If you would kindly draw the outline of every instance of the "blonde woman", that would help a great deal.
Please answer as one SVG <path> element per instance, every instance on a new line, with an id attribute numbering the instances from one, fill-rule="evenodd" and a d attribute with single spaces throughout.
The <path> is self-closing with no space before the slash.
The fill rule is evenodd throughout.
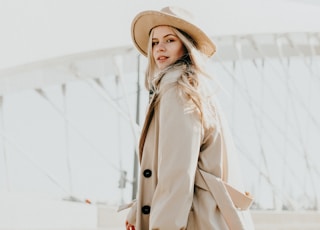
<path id="1" fill-rule="evenodd" d="M 230 229 L 254 229 L 247 211 L 240 211 L 246 209 L 250 206 L 252 199 L 247 195 L 228 185 L 228 183 L 235 185 L 240 183 L 233 172 L 235 168 L 229 164 L 233 149 L 232 142 L 226 133 L 226 129 L 222 121 L 220 110 L 214 100 L 214 95 L 207 82 L 208 76 L 203 67 L 203 61 L 214 54 L 216 49 L 215 45 L 205 33 L 189 19 L 189 13 L 180 8 L 172 7 L 167 7 L 159 11 L 145 11 L 138 14 L 132 22 L 132 37 L 137 50 L 148 58 L 148 63 L 145 81 L 146 88 L 150 91 L 150 101 L 141 135 L 139 146 L 140 154 L 140 171 L 138 195 L 129 212 L 126 223 L 126 230 L 147 230 L 151 229 L 166 230 L 176 230 L 187 229 L 191 230 Z"/>

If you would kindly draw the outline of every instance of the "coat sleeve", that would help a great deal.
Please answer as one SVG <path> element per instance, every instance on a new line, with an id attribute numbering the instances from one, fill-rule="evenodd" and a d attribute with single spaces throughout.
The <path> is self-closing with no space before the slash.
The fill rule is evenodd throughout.
<path id="1" fill-rule="evenodd" d="M 136 217 L 137 209 L 137 205 L 136 201 L 133 201 L 132 205 L 127 215 L 127 219 L 125 220 L 127 220 L 129 224 L 136 225 Z"/>
<path id="2" fill-rule="evenodd" d="M 192 204 L 194 187 L 194 180 L 201 140 L 201 123 L 199 117 L 196 112 L 188 110 L 185 106 L 187 101 L 178 95 L 176 87 L 172 87 L 163 95 L 160 101 L 159 112 L 159 129 L 158 162 L 158 183 L 153 197 L 150 220 L 150 229 L 168 230 L 166 229 L 175 230 L 185 229 L 187 224 L 189 212 Z"/>

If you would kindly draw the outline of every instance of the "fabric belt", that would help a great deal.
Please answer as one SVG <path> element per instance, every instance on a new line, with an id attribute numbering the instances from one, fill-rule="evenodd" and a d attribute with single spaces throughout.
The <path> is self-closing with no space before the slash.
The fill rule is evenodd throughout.
<path id="1" fill-rule="evenodd" d="M 245 229 L 245 224 L 242 217 L 241 218 L 242 213 L 241 212 L 249 209 L 253 201 L 253 199 L 249 194 L 243 193 L 238 190 L 227 183 L 223 181 L 219 178 L 198 168 L 196 171 L 195 181 L 195 185 L 210 192 L 217 204 L 226 222 L 230 229 L 234 229 L 238 230 L 240 229 Z"/>

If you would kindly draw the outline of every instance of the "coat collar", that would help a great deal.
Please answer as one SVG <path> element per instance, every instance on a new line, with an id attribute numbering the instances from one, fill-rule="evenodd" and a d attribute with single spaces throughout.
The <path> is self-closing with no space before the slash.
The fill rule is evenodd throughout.
<path id="1" fill-rule="evenodd" d="M 180 69 L 174 68 L 176 69 L 170 69 L 165 72 L 166 73 L 161 73 L 157 75 L 153 81 L 153 84 L 156 91 L 159 90 L 160 87 L 164 85 L 173 83 L 177 82 L 180 77 L 181 77 L 182 73 L 182 69 L 178 68 Z"/>

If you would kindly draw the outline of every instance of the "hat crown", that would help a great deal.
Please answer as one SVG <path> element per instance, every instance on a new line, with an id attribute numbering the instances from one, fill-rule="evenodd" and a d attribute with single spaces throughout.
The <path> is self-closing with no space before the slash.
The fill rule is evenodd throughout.
<path id="1" fill-rule="evenodd" d="M 190 23 L 195 20 L 194 19 L 193 15 L 188 11 L 184 9 L 178 7 L 172 6 L 168 6 L 163 8 L 159 11 L 161 12 L 175 17 L 183 19 L 190 22 Z"/>

